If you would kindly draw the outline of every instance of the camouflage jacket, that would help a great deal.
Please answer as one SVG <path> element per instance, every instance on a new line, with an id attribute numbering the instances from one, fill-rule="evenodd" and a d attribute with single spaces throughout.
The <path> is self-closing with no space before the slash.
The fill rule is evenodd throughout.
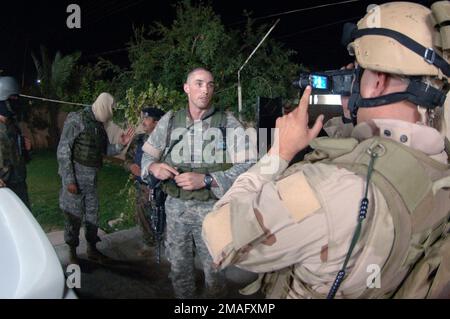
<path id="1" fill-rule="evenodd" d="M 251 145 L 246 138 L 244 129 L 242 125 L 231 113 L 227 113 L 227 130 L 234 130 L 239 133 L 233 138 L 227 139 L 227 150 L 238 150 L 230 157 L 233 165 L 229 170 L 211 173 L 211 175 L 218 185 L 218 187 L 212 187 L 211 189 L 217 198 L 221 198 L 231 186 L 237 177 L 249 169 L 256 161 L 257 156 L 255 149 L 255 145 Z M 147 146 L 156 151 L 151 154 L 144 152 L 141 164 L 141 175 L 144 180 L 149 175 L 148 168 L 152 163 L 159 162 L 170 147 L 171 141 L 171 132 L 169 132 L 174 112 L 170 111 L 163 116 L 145 144 L 144 149 Z M 210 128 L 211 120 L 211 115 L 215 110 L 213 106 L 204 116 L 201 121 L 200 129 L 204 132 Z M 196 127 L 189 115 L 186 119 L 187 126 L 194 125 L 190 130 L 189 134 L 195 134 Z M 203 151 L 202 148 L 194 147 L 192 153 L 194 158 L 199 154 L 193 154 L 198 150 Z"/>
<path id="2" fill-rule="evenodd" d="M 4 180 L 7 184 L 20 183 L 26 181 L 26 157 L 24 143 L 20 130 L 14 122 L 9 121 L 5 124 L 0 122 L 0 179 Z"/>
<path id="3" fill-rule="evenodd" d="M 64 184 L 68 184 L 75 183 L 76 181 L 73 165 L 73 151 L 74 141 L 85 128 L 80 113 L 78 112 L 72 112 L 67 116 L 58 146 L 57 153 L 57 158 L 59 167 L 58 172 L 63 180 Z M 112 156 L 119 154 L 123 147 L 121 144 L 110 144 L 108 140 L 108 145 L 106 155 Z"/>

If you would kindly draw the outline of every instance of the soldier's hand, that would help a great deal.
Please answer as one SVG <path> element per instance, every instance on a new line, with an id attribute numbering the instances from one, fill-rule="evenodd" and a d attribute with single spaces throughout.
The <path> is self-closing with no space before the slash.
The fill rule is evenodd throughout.
<path id="1" fill-rule="evenodd" d="M 188 172 L 190 173 L 184 173 L 179 175 L 175 177 L 175 181 L 177 184 L 177 186 L 187 191 L 192 191 L 201 189 L 205 187 L 204 179 L 205 175 L 203 174 Z"/>
<path id="2" fill-rule="evenodd" d="M 74 195 L 78 194 L 78 188 L 76 184 L 72 183 L 73 184 L 69 184 L 67 187 L 67 191 L 72 194 L 76 194 Z"/>
<path id="3" fill-rule="evenodd" d="M 141 176 L 141 170 L 140 166 L 136 164 L 132 164 L 131 166 L 130 164 L 130 170 L 133 175 L 138 177 Z"/>
<path id="4" fill-rule="evenodd" d="M 6 187 L 6 183 L 1 179 L 0 180 L 0 188 L 2 188 Z"/>
<path id="5" fill-rule="evenodd" d="M 128 145 L 130 143 L 134 136 L 135 132 L 134 128 L 128 128 L 125 134 L 122 134 L 121 139 L 121 144 L 124 145 Z"/>
<path id="6" fill-rule="evenodd" d="M 308 126 L 309 115 L 308 117 L 309 100 L 312 88 L 308 85 L 303 95 L 297 108 L 289 114 L 277 119 L 276 124 L 276 128 L 274 144 L 269 153 L 278 155 L 289 163 L 297 153 L 307 147 L 312 140 L 318 136 L 323 125 L 324 116 L 320 114 L 311 130 Z"/>
<path id="7" fill-rule="evenodd" d="M 179 173 L 177 170 L 165 163 L 154 163 L 150 165 L 148 170 L 158 179 L 163 181 L 174 178 L 174 177 L 179 175 Z"/>

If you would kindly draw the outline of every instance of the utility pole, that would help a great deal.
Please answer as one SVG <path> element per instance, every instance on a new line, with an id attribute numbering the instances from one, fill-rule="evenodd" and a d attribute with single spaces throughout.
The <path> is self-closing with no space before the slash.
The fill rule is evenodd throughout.
<path id="1" fill-rule="evenodd" d="M 278 19 L 263 38 L 244 63 L 240 68 L 238 71 L 238 103 L 239 119 L 242 120 L 242 93 L 241 78 L 240 74 L 243 69 L 253 56 L 266 39 L 269 35 L 274 29 L 278 23 L 279 23 L 280 19 Z"/>

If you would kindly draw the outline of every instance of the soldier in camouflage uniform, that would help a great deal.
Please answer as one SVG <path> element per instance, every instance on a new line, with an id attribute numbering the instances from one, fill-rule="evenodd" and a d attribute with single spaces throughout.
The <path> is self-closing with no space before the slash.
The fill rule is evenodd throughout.
<path id="1" fill-rule="evenodd" d="M 148 218 L 149 204 L 149 190 L 148 186 L 141 178 L 141 161 L 143 152 L 142 147 L 156 126 L 161 117 L 165 114 L 163 111 L 156 108 L 150 108 L 148 107 L 143 109 L 141 115 L 142 121 L 142 125 L 144 132 L 135 136 L 127 152 L 124 165 L 125 169 L 129 171 L 134 176 L 136 189 L 136 220 L 140 227 L 143 235 L 143 239 L 146 246 L 140 253 L 144 254 L 148 251 L 148 247 L 154 245 L 154 238 Z"/>
<path id="2" fill-rule="evenodd" d="M 81 111 L 70 113 L 66 119 L 57 152 L 57 156 L 59 167 L 59 174 L 62 179 L 62 188 L 60 192 L 59 205 L 65 215 L 65 241 L 70 247 L 70 263 L 77 263 L 76 248 L 79 244 L 79 233 L 83 217 L 85 224 L 85 234 L 88 245 L 87 253 L 89 258 L 102 261 L 106 258 L 96 249 L 96 243 L 101 240 L 97 237 L 98 225 L 98 213 L 97 174 L 102 165 L 103 155 L 117 155 L 131 139 L 134 132 L 129 129 L 126 134 L 122 134 L 120 144 L 111 144 L 105 129 L 111 122 L 114 108 L 116 104 L 113 97 L 107 93 L 102 93 L 94 103 L 92 107 L 87 107 Z"/>
<path id="3" fill-rule="evenodd" d="M 232 114 L 220 111 L 211 106 L 211 101 L 214 89 L 213 76 L 207 69 L 199 68 L 190 72 L 184 86 L 184 90 L 188 97 L 188 107 L 178 112 L 168 112 L 159 122 L 155 130 L 143 147 L 145 152 L 142 161 L 142 178 L 146 178 L 150 173 L 156 178 L 163 181 L 163 189 L 168 195 L 165 205 L 167 220 L 166 243 L 166 254 L 171 264 L 171 278 L 176 298 L 196 298 L 195 287 L 194 257 L 196 253 L 201 261 L 205 277 L 206 297 L 217 297 L 219 293 L 225 286 L 224 276 L 213 268 L 213 264 L 201 236 L 201 228 L 203 220 L 214 204 L 228 189 L 239 175 L 247 170 L 251 164 L 248 158 L 240 163 L 229 164 L 225 162 L 208 164 L 202 156 L 206 141 L 203 137 L 203 133 L 210 129 L 229 129 L 244 128 Z M 174 156 L 179 145 L 176 134 L 180 130 L 188 134 L 183 134 L 184 142 L 186 137 L 200 136 L 200 142 L 189 144 L 184 150 L 182 162 Z M 233 140 L 229 141 L 231 146 L 239 145 L 243 146 L 247 151 L 248 145 L 241 133 L 235 145 Z M 225 150 L 223 141 L 216 144 L 216 152 L 227 153 L 228 146 Z"/>
<path id="4" fill-rule="evenodd" d="M 17 101 L 19 92 L 19 88 L 15 79 L 11 77 L 0 77 L 0 187 L 7 187 L 14 191 L 27 207 L 30 208 L 29 200 L 26 181 L 26 164 L 29 158 L 28 153 L 31 149 L 31 144 L 29 139 L 23 136 L 20 129 L 17 125 L 15 119 L 15 113 L 16 109 L 14 105 Z"/>

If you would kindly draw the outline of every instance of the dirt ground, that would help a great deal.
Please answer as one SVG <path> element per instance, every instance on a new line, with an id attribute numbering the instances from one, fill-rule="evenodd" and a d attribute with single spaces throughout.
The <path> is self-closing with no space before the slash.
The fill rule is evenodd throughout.
<path id="1" fill-rule="evenodd" d="M 128 230 L 107 235 L 105 234 L 100 236 L 102 240 L 97 246 L 104 254 L 112 259 L 106 263 L 98 263 L 87 259 L 85 252 L 86 243 L 82 240 L 77 252 L 79 256 L 79 263 L 81 271 L 81 288 L 76 290 L 78 297 L 83 299 L 174 299 L 172 287 L 169 277 L 170 265 L 162 253 L 161 264 L 156 263 L 155 252 L 152 248 L 144 258 L 138 253 L 142 248 L 141 234 L 138 228 Z M 223 293 L 223 299 L 258 299 L 264 297 L 259 293 L 249 296 L 240 295 L 238 290 L 255 280 L 257 275 L 242 271 L 236 268 L 230 268 L 225 271 L 227 282 L 227 289 Z M 64 269 L 68 263 L 68 247 L 60 240 L 53 239 L 53 243 Z M 201 297 L 202 291 L 203 276 L 197 261 L 196 271 L 197 285 L 198 289 L 197 294 Z"/>

